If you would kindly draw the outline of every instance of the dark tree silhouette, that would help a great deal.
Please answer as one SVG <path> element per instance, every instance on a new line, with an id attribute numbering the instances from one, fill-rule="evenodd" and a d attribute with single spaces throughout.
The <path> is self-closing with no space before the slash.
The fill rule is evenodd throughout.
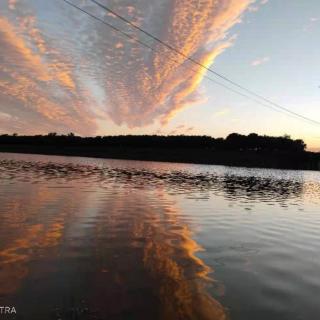
<path id="1" fill-rule="evenodd" d="M 263 136 L 253 133 L 246 136 L 236 133 L 229 134 L 225 139 L 221 138 L 215 138 L 208 136 L 194 136 L 180 135 L 170 136 L 148 135 L 132 135 L 110 136 L 83 137 L 77 136 L 71 132 L 66 135 L 59 135 L 55 132 L 51 132 L 46 135 L 27 136 L 15 134 L 12 135 L 4 134 L 0 136 L 0 144 L 46 145 L 69 146 L 105 146 L 132 147 L 137 148 L 141 147 L 154 148 L 181 148 L 224 150 L 241 151 L 264 151 L 273 152 L 277 151 L 302 152 L 306 150 L 306 145 L 302 139 L 294 140 L 286 135 L 281 137 Z"/>
<path id="2" fill-rule="evenodd" d="M 232 133 L 225 138 L 215 138 L 208 136 L 195 136 L 177 135 L 173 136 L 143 135 L 104 136 L 88 137 L 81 137 L 72 133 L 62 135 L 52 132 L 47 135 L 36 135 L 32 136 L 0 134 L 0 152 L 16 152 L 97 157 L 108 158 L 144 160 L 198 163 L 228 165 L 237 166 L 300 169 L 307 169 L 320 170 L 320 154 L 307 152 L 305 142 L 300 139 L 294 140 L 288 136 L 275 137 L 259 135 L 255 133 L 247 135 Z"/>

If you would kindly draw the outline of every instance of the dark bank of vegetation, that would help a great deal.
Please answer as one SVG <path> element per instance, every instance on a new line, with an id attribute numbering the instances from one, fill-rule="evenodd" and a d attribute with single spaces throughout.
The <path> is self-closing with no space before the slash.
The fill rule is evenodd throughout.
<path id="1" fill-rule="evenodd" d="M 306 152 L 306 145 L 302 139 L 294 140 L 289 136 L 275 137 L 258 135 L 254 133 L 247 135 L 233 133 L 225 138 L 215 138 L 208 136 L 190 136 L 182 135 L 174 136 L 140 135 L 81 137 L 71 133 L 67 135 L 59 135 L 53 132 L 47 135 L 21 136 L 16 134 L 10 135 L 0 135 L 0 152 L 15 152 L 83 156 L 110 158 L 178 162 L 228 165 L 254 167 L 300 169 L 311 169 L 316 170 L 320 169 L 320 153 Z"/>

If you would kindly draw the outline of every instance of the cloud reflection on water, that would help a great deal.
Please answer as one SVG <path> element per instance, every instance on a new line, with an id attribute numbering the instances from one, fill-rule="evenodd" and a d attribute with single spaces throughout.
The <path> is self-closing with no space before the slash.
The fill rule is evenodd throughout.
<path id="1" fill-rule="evenodd" d="M 0 273 L 1 295 L 10 302 L 23 301 L 20 308 L 24 309 L 28 299 L 40 299 L 43 309 L 54 310 L 53 299 L 58 305 L 59 312 L 63 313 L 66 307 L 59 303 L 59 297 L 71 295 L 79 296 L 86 300 L 89 308 L 102 316 L 133 314 L 144 320 L 156 314 L 161 319 L 226 319 L 225 308 L 207 292 L 211 269 L 196 254 L 201 248 L 192 237 L 192 228 L 168 195 L 164 187 L 159 185 L 156 190 L 133 188 L 128 183 L 120 184 L 118 178 L 124 173 L 120 170 L 108 183 L 101 184 L 103 177 L 98 168 L 71 164 L 63 166 L 52 163 L 30 163 L 18 161 L 1 161 L 0 165 L 2 176 L 1 184 L 2 218 L 1 230 Z M 69 288 L 67 293 L 62 290 L 63 284 L 50 287 L 51 281 L 59 283 L 60 276 L 66 277 Z M 34 278 L 43 279 L 35 291 L 31 283 Z M 81 282 L 86 289 L 75 290 Z"/>

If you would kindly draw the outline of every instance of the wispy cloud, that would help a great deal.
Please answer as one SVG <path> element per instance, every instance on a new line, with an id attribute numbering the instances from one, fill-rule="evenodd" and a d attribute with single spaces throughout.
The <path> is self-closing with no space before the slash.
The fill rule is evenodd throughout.
<path id="1" fill-rule="evenodd" d="M 308 23 L 304 26 L 303 31 L 308 31 L 312 29 L 313 29 L 313 28 L 316 24 L 320 23 L 320 17 L 317 17 L 313 16 L 315 17 L 310 17 Z"/>
<path id="2" fill-rule="evenodd" d="M 258 58 L 254 60 L 251 62 L 251 66 L 259 66 L 259 65 L 267 63 L 270 59 L 270 58 L 266 56 L 264 57 Z"/>
<path id="3" fill-rule="evenodd" d="M 162 129 L 166 129 L 167 134 L 172 135 L 188 135 L 193 133 L 195 129 L 195 127 L 193 126 L 189 126 L 186 124 L 182 124 L 175 126 L 175 127 L 168 130 L 168 128 L 166 127 L 162 127 Z M 156 134 L 165 134 L 165 131 L 160 129 L 159 128 L 156 132 Z"/>
<path id="4" fill-rule="evenodd" d="M 191 133 L 196 129 L 192 126 L 188 127 L 185 129 L 185 131 L 188 135 L 189 134 Z"/>
<path id="5" fill-rule="evenodd" d="M 251 12 L 257 12 L 261 7 L 262 6 L 263 6 L 269 2 L 269 0 L 262 0 L 259 2 L 255 2 L 251 5 L 248 7 L 248 11 Z"/>
<path id="6" fill-rule="evenodd" d="M 260 9 L 259 8 L 258 6 L 252 6 L 254 5 L 248 7 L 248 9 L 249 12 L 256 12 Z"/>
<path id="7" fill-rule="evenodd" d="M 8 6 L 10 10 L 14 10 L 17 2 L 17 0 L 8 0 Z"/>
<path id="8" fill-rule="evenodd" d="M 315 22 L 320 21 L 320 18 L 316 17 L 312 17 L 308 20 L 311 22 Z"/>

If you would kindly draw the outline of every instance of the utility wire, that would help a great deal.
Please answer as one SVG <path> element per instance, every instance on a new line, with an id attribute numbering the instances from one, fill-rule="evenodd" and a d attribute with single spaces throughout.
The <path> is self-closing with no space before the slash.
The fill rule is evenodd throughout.
<path id="1" fill-rule="evenodd" d="M 95 0 L 89 0 L 115 16 L 123 21 L 127 24 L 133 27 L 151 38 L 156 41 L 160 43 L 169 49 L 175 52 L 197 65 L 205 69 L 209 72 L 217 76 L 233 85 L 262 100 L 280 109 L 298 117 L 302 118 L 306 120 L 314 123 L 320 126 L 320 122 L 317 121 L 292 111 L 289 109 L 280 105 L 261 95 L 239 84 L 225 76 L 219 73 L 208 67 L 177 49 L 166 42 L 155 36 L 149 32 L 143 29 L 134 23 L 127 19 L 108 7 Z"/>
<path id="2" fill-rule="evenodd" d="M 170 45 L 164 42 L 151 34 L 115 12 L 107 7 L 94 0 L 89 0 L 91 1 L 128 24 L 132 26 L 150 37 L 155 40 L 166 46 L 166 47 L 182 56 L 188 60 L 212 73 L 218 75 L 219 77 L 257 97 L 271 104 L 271 105 L 266 104 L 254 98 L 236 90 L 226 85 L 211 78 L 206 75 L 203 76 L 215 84 L 223 87 L 228 90 L 241 96 L 249 99 L 263 106 L 278 112 L 283 113 L 287 115 L 293 116 L 309 122 L 313 124 L 320 125 L 320 122 L 309 118 L 276 104 L 269 100 L 264 98 L 261 96 L 252 92 L 249 90 L 219 74 L 197 61 L 192 58 L 187 56 Z M 67 0 L 62 0 L 67 4 L 79 10 L 83 13 L 100 22 L 117 32 L 128 38 L 153 51 L 159 53 L 157 50 L 133 36 L 130 35 L 102 19 L 96 16 Z M 198 73 L 198 71 L 190 68 L 193 72 Z M 174 60 L 170 57 L 171 60 L 178 62 L 177 60 Z"/>
<path id="3" fill-rule="evenodd" d="M 96 20 L 104 24 L 109 27 L 115 31 L 119 32 L 122 35 L 128 38 L 153 51 L 153 52 L 160 53 L 156 49 L 147 44 L 143 42 L 131 35 L 126 33 L 109 23 L 90 13 L 67 0 L 62 0 L 62 1 L 86 14 Z M 261 102 L 262 101 L 256 100 L 256 99 L 238 91 L 222 83 L 217 81 L 206 75 L 202 75 L 210 81 L 232 92 L 241 96 L 249 99 L 257 103 L 273 110 L 277 112 L 281 112 L 281 110 L 279 110 Z M 179 61 L 174 59 L 170 56 L 169 59 L 177 63 L 179 63 Z M 189 69 L 195 73 L 198 73 L 198 70 L 197 70 L 190 68 Z M 287 115 L 289 114 L 282 112 L 283 113 Z M 187 67 L 183 65 L 182 65 L 182 67 Z"/>

